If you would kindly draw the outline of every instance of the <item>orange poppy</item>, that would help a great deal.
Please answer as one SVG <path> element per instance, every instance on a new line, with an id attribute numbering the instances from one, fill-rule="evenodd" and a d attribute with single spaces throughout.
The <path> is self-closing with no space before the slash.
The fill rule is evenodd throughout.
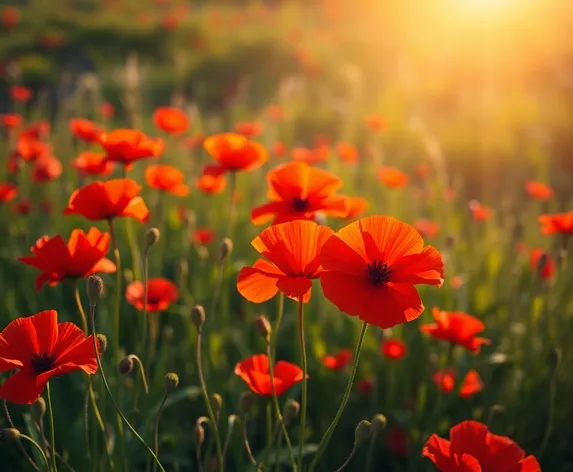
<path id="1" fill-rule="evenodd" d="M 291 159 L 298 162 L 302 162 L 311 165 L 328 160 L 329 150 L 328 146 L 321 146 L 314 149 L 311 149 L 299 147 L 293 148 L 291 152 Z"/>
<path id="2" fill-rule="evenodd" d="M 182 143 L 187 149 L 192 150 L 193 150 L 202 146 L 204 140 L 204 136 L 200 133 L 197 133 L 192 136 L 184 139 L 183 139 Z"/>
<path id="3" fill-rule="evenodd" d="M 16 145 L 16 155 L 26 161 L 33 161 L 42 156 L 52 154 L 52 146 L 34 137 L 29 136 L 25 134 L 23 134 L 18 137 Z"/>
<path id="4" fill-rule="evenodd" d="M 532 197 L 536 199 L 543 200 L 547 200 L 553 198 L 554 194 L 553 189 L 549 186 L 541 182 L 535 181 L 528 181 L 525 185 L 526 192 Z"/>
<path id="5" fill-rule="evenodd" d="M 219 173 L 219 170 L 218 166 L 207 165 L 203 170 L 203 174 L 197 179 L 196 185 L 198 189 L 204 193 L 209 194 L 218 194 L 223 192 L 226 186 L 227 182 L 225 177 Z"/>
<path id="6" fill-rule="evenodd" d="M 113 172 L 114 166 L 113 162 L 107 160 L 105 154 L 98 153 L 90 151 L 80 153 L 72 162 L 72 166 L 79 171 L 82 175 L 101 176 L 108 176 Z"/>
<path id="7" fill-rule="evenodd" d="M 390 188 L 403 188 L 408 184 L 409 180 L 408 176 L 403 172 L 395 168 L 387 166 L 382 166 L 378 171 L 377 175 L 379 180 L 386 186 Z"/>
<path id="8" fill-rule="evenodd" d="M 164 278 L 159 277 L 155 278 L 150 278 L 147 282 L 147 312 L 155 312 L 166 311 L 170 305 L 176 302 L 179 298 L 179 291 L 173 282 Z M 144 284 L 138 280 L 129 284 L 126 289 L 125 295 L 127 302 L 134 306 L 138 310 L 143 310 L 145 306 L 144 295 Z"/>
<path id="9" fill-rule="evenodd" d="M 62 164 L 55 156 L 45 155 L 36 160 L 32 168 L 32 180 L 37 183 L 40 183 L 54 180 L 60 177 L 62 173 Z"/>
<path id="10" fill-rule="evenodd" d="M 204 141 L 203 146 L 210 156 L 218 162 L 218 166 L 213 166 L 211 170 L 216 170 L 216 173 L 221 174 L 228 172 L 243 171 L 247 171 L 256 169 L 263 165 L 268 159 L 268 153 L 264 146 L 260 144 L 250 140 L 244 136 L 232 133 L 224 133 L 211 136 Z"/>
<path id="11" fill-rule="evenodd" d="M 369 205 L 368 200 L 362 197 L 346 197 L 347 208 L 347 212 L 344 218 L 347 219 L 352 219 L 356 218 L 360 216 L 368 209 Z"/>
<path id="12" fill-rule="evenodd" d="M 100 114 L 102 117 L 107 119 L 113 117 L 115 112 L 115 108 L 111 103 L 105 102 L 100 105 L 99 110 Z"/>
<path id="13" fill-rule="evenodd" d="M 464 378 L 460 387 L 459 394 L 461 398 L 470 398 L 479 392 L 483 390 L 483 383 L 477 371 L 470 369 Z M 433 376 L 433 380 L 439 389 L 446 393 L 452 393 L 456 385 L 456 381 L 457 373 L 452 369 L 437 371 Z"/>
<path id="14" fill-rule="evenodd" d="M 358 161 L 359 156 L 358 149 L 353 145 L 349 143 L 345 142 L 340 142 L 336 147 L 337 154 L 342 161 L 348 163 L 354 163 Z"/>
<path id="15" fill-rule="evenodd" d="M 183 173 L 180 170 L 173 166 L 167 165 L 153 165 L 146 168 L 145 174 L 145 178 L 148 186 L 157 190 L 177 196 L 183 197 L 189 194 L 189 187 L 184 183 L 185 177 Z"/>
<path id="16" fill-rule="evenodd" d="M 149 137 L 142 132 L 137 130 L 127 129 L 118 129 L 113 131 L 102 133 L 99 140 L 107 155 L 107 159 L 128 166 L 138 160 L 146 158 L 157 158 L 163 153 L 165 144 L 163 140 L 158 138 L 154 139 Z"/>
<path id="17" fill-rule="evenodd" d="M 547 253 L 541 249 L 537 248 L 531 250 L 530 255 L 530 265 L 531 269 L 537 273 L 542 279 L 546 279 L 550 278 L 554 275 L 555 271 L 555 263 L 552 257 Z"/>
<path id="18" fill-rule="evenodd" d="M 266 396 L 272 396 L 272 386 L 269 370 L 269 357 L 265 354 L 258 354 L 243 360 L 235 365 L 234 373 L 244 380 L 252 391 L 256 394 Z M 302 381 L 303 377 L 303 372 L 301 368 L 291 363 L 284 361 L 278 361 L 273 368 L 274 391 L 277 396 L 281 396 L 296 383 Z"/>
<path id="19" fill-rule="evenodd" d="M 69 127 L 71 132 L 73 133 L 75 137 L 87 143 L 95 143 L 99 142 L 100 135 L 105 131 L 92 121 L 85 119 L 72 119 L 69 123 Z"/>
<path id="20" fill-rule="evenodd" d="M 24 121 L 22 116 L 17 114 L 1 114 L 0 117 L 0 122 L 4 128 L 16 128 L 22 125 Z"/>
<path id="21" fill-rule="evenodd" d="M 142 187 L 130 179 L 114 179 L 104 182 L 98 181 L 88 184 L 72 193 L 67 206 L 64 210 L 63 215 L 76 214 L 81 215 L 89 220 L 108 220 L 118 217 L 131 217 L 143 223 L 149 220 L 149 211 L 142 198 L 138 194 Z"/>
<path id="22" fill-rule="evenodd" d="M 211 244 L 214 240 L 215 236 L 215 232 L 208 228 L 197 228 L 193 233 L 192 237 L 194 242 L 201 245 L 207 245 Z"/>
<path id="23" fill-rule="evenodd" d="M 447 312 L 434 307 L 431 312 L 436 323 L 432 324 L 424 324 L 420 326 L 421 331 L 436 339 L 447 341 L 461 346 L 475 353 L 479 352 L 482 345 L 490 345 L 490 340 L 475 336 L 485 330 L 485 324 L 477 318 L 471 315 L 461 312 Z"/>
<path id="24" fill-rule="evenodd" d="M 10 94 L 11 98 L 15 101 L 23 102 L 27 102 L 31 99 L 32 95 L 32 90 L 28 87 L 20 85 L 14 85 L 10 87 Z"/>
<path id="25" fill-rule="evenodd" d="M 490 219 L 493 211 L 489 208 L 481 205 L 481 203 L 476 200 L 472 200 L 469 204 L 470 211 L 472 212 L 472 216 L 475 221 L 485 221 Z"/>
<path id="26" fill-rule="evenodd" d="M 426 219 L 420 219 L 415 222 L 414 225 L 415 228 L 420 234 L 423 238 L 434 238 L 439 233 L 439 228 L 438 224 L 434 221 Z"/>
<path id="27" fill-rule="evenodd" d="M 324 366 L 330 369 L 337 371 L 343 370 L 350 362 L 352 358 L 352 351 L 349 349 L 342 349 L 337 353 L 332 355 L 328 355 L 324 356 L 321 360 Z"/>
<path id="28" fill-rule="evenodd" d="M 36 289 L 39 290 L 46 282 L 53 286 L 67 278 L 82 278 L 97 273 L 112 273 L 116 271 L 116 267 L 114 263 L 105 257 L 109 249 L 110 237 L 109 233 L 103 233 L 96 228 L 91 228 L 87 234 L 82 230 L 77 229 L 73 230 L 67 243 L 58 235 L 54 237 L 42 236 L 30 249 L 32 256 L 22 256 L 18 260 L 41 271 L 36 280 Z"/>
<path id="29" fill-rule="evenodd" d="M 11 183 L 0 183 L 0 203 L 5 203 L 14 199 L 18 192 L 16 186 Z"/>
<path id="30" fill-rule="evenodd" d="M 282 108 L 280 106 L 276 105 L 272 105 L 268 106 L 266 111 L 267 111 L 268 116 L 274 121 L 281 121 L 284 117 L 284 112 Z"/>
<path id="31" fill-rule="evenodd" d="M 153 115 L 153 119 L 156 127 L 167 133 L 174 134 L 179 134 L 185 132 L 189 126 L 189 119 L 183 110 L 173 107 L 162 106 L 156 109 Z"/>
<path id="32" fill-rule="evenodd" d="M 47 138 L 50 133 L 50 123 L 44 120 L 32 123 L 31 123 L 20 133 L 20 137 L 32 138 L 37 140 L 41 140 Z"/>
<path id="33" fill-rule="evenodd" d="M 382 342 L 381 347 L 381 352 L 383 356 L 390 359 L 397 360 L 402 358 L 406 355 L 407 351 L 407 346 L 403 341 L 396 339 L 389 339 Z"/>
<path id="34" fill-rule="evenodd" d="M 331 237 L 324 245 L 320 255 L 320 261 L 324 270 L 320 277 L 324 295 L 343 312 L 382 328 L 387 328 L 417 319 L 425 308 L 414 285 L 421 284 L 439 286 L 443 285 L 444 267 L 439 251 L 431 246 L 424 246 L 422 238 L 413 227 L 390 216 L 371 216 L 356 221 L 343 228 Z"/>
<path id="35" fill-rule="evenodd" d="M 252 267 L 244 267 L 238 275 L 237 286 L 239 293 L 248 300 L 255 303 L 262 303 L 274 297 L 280 291 L 291 298 L 298 299 L 302 297 L 304 303 L 309 301 L 311 293 L 312 279 L 318 278 L 323 270 L 320 265 L 319 256 L 322 246 L 334 232 L 329 228 L 310 221 L 297 220 L 267 228 L 256 238 L 251 243 L 256 250 L 269 260 L 258 259 Z"/>
<path id="36" fill-rule="evenodd" d="M 237 133 L 249 138 L 255 137 L 261 134 L 261 124 L 257 122 L 240 122 L 236 123 L 234 128 Z"/>
<path id="37" fill-rule="evenodd" d="M 463 277 L 456 275 L 451 278 L 450 285 L 453 289 L 458 289 L 464 285 L 464 281 Z"/>
<path id="38" fill-rule="evenodd" d="M 310 220 L 314 219 L 317 212 L 322 212 L 331 216 L 345 217 L 348 212 L 346 197 L 334 193 L 343 186 L 342 180 L 333 174 L 321 169 L 311 167 L 307 164 L 302 162 L 291 162 L 273 169 L 267 173 L 267 179 L 269 186 L 267 196 L 271 201 L 252 210 L 251 217 L 254 224 L 262 224 L 274 217 L 274 224 L 300 219 Z"/>
<path id="39" fill-rule="evenodd" d="M 549 235 L 557 233 L 566 234 L 568 235 L 573 234 L 573 211 L 568 213 L 547 214 L 541 215 L 538 219 L 538 221 L 541 225 L 541 232 L 544 234 Z"/>
<path id="40" fill-rule="evenodd" d="M 11 208 L 12 212 L 16 214 L 24 215 L 28 215 L 31 211 L 32 207 L 31 203 L 29 199 L 22 199 L 19 201 L 14 203 Z"/>
<path id="41" fill-rule="evenodd" d="M 92 336 L 86 337 L 80 328 L 69 322 L 58 323 L 56 310 L 47 310 L 28 317 L 20 317 L 8 324 L 0 334 L 0 372 L 7 372 L 14 369 L 18 371 L 7 379 L 0 387 L 0 399 L 19 404 L 31 404 L 40 396 L 49 380 L 53 377 L 80 370 L 88 374 L 94 374 L 98 367 Z"/>
<path id="42" fill-rule="evenodd" d="M 367 116 L 365 120 L 366 124 L 371 130 L 376 131 L 380 131 L 384 129 L 385 125 L 385 120 L 379 115 L 375 114 L 371 114 Z"/>
<path id="43" fill-rule="evenodd" d="M 278 141 L 274 143 L 272 152 L 274 156 L 278 158 L 283 157 L 286 155 L 287 150 L 286 146 L 283 142 L 279 141 Z"/>

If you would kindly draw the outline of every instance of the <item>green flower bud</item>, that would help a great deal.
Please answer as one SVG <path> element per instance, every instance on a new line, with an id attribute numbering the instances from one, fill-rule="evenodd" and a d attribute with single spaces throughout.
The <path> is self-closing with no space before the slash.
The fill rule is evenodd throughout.
<path id="1" fill-rule="evenodd" d="M 283 421 L 287 427 L 298 415 L 300 410 L 300 404 L 296 401 L 290 398 L 285 404 L 283 412 Z"/>
<path id="2" fill-rule="evenodd" d="M 203 426 L 198 421 L 195 425 L 194 429 L 195 437 L 195 441 L 198 446 L 200 446 L 204 443 L 205 437 L 205 432 Z"/>
<path id="3" fill-rule="evenodd" d="M 107 350 L 108 344 L 107 338 L 105 335 L 101 334 L 97 334 L 97 338 L 99 342 L 99 349 L 101 354 L 102 354 Z"/>
<path id="4" fill-rule="evenodd" d="M 387 420 L 385 416 L 381 414 L 376 414 L 372 419 L 371 421 L 372 425 L 372 435 L 376 436 L 385 428 L 387 424 Z"/>
<path id="5" fill-rule="evenodd" d="M 179 381 L 179 376 L 175 373 L 170 372 L 165 375 L 164 380 L 164 386 L 166 391 L 170 391 L 175 389 L 178 387 Z"/>
<path id="6" fill-rule="evenodd" d="M 20 439 L 20 431 L 14 428 L 4 428 L 0 430 L 0 442 L 4 442 L 15 441 Z"/>
<path id="7" fill-rule="evenodd" d="M 134 367 L 134 360 L 132 355 L 130 355 L 125 357 L 120 361 L 118 366 L 118 370 L 120 374 L 125 375 L 129 374 L 133 371 Z"/>
<path id="8" fill-rule="evenodd" d="M 211 407 L 216 417 L 219 414 L 223 404 L 223 401 L 221 395 L 215 393 L 211 395 L 210 400 Z"/>
<path id="9" fill-rule="evenodd" d="M 246 391 L 241 394 L 239 401 L 239 411 L 243 414 L 250 414 L 252 411 L 256 401 L 256 397 L 251 391 Z"/>
<path id="10" fill-rule="evenodd" d="M 233 243 L 231 239 L 229 238 L 224 238 L 221 243 L 220 247 L 219 248 L 219 252 L 217 261 L 219 265 L 221 264 L 228 258 L 232 251 L 233 247 Z"/>
<path id="11" fill-rule="evenodd" d="M 41 424 L 43 420 L 44 415 L 46 411 L 46 404 L 45 400 L 41 397 L 39 397 L 32 403 L 30 407 L 31 411 L 31 415 L 33 419 L 37 424 Z"/>
<path id="12" fill-rule="evenodd" d="M 104 292 L 104 283 L 101 277 L 94 275 L 90 275 L 86 281 L 86 289 L 88 298 L 91 306 L 95 306 L 103 294 Z"/>
<path id="13" fill-rule="evenodd" d="M 366 420 L 361 420 L 358 424 L 355 430 L 355 436 L 354 447 L 358 447 L 369 439 L 372 433 L 372 424 Z"/>
<path id="14" fill-rule="evenodd" d="M 205 313 L 203 306 L 199 305 L 194 305 L 191 311 L 191 318 L 193 323 L 194 323 L 198 330 L 201 329 L 205 321 L 206 316 Z"/>
<path id="15" fill-rule="evenodd" d="M 153 227 L 153 228 L 148 229 L 145 235 L 145 249 L 146 251 L 151 247 L 155 245 L 159 241 L 160 237 L 160 232 L 158 228 Z"/>

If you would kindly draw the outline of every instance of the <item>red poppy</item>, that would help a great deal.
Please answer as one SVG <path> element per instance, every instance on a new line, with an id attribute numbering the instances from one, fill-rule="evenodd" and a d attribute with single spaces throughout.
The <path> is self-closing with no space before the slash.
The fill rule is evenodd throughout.
<path id="1" fill-rule="evenodd" d="M 469 204 L 470 211 L 472 212 L 472 216 L 475 221 L 484 221 L 489 220 L 492 214 L 492 210 L 489 208 L 481 205 L 481 203 L 476 200 L 472 200 Z"/>
<path id="2" fill-rule="evenodd" d="M 77 229 L 73 230 L 67 243 L 58 235 L 54 237 L 42 236 L 30 249 L 33 256 L 21 256 L 18 260 L 41 271 L 41 273 L 36 280 L 36 289 L 39 290 L 46 282 L 53 286 L 67 278 L 82 278 L 97 273 L 112 273 L 116 271 L 116 265 L 105 257 L 109 249 L 110 237 L 109 233 L 102 233 L 96 228 L 91 228 L 87 234 L 82 230 Z"/>
<path id="3" fill-rule="evenodd" d="M 40 183 L 54 180 L 60 177 L 62 173 L 62 164 L 55 156 L 45 155 L 36 160 L 32 168 L 32 180 L 37 183 Z"/>
<path id="4" fill-rule="evenodd" d="M 353 145 L 349 143 L 345 142 L 341 142 L 336 146 L 336 150 L 339 157 L 343 162 L 354 163 L 358 161 L 359 154 L 357 148 Z"/>
<path id="5" fill-rule="evenodd" d="M 357 390 L 361 393 L 365 395 L 370 395 L 372 391 L 374 382 L 374 378 L 373 376 L 369 376 L 359 380 L 357 383 Z"/>
<path id="6" fill-rule="evenodd" d="M 31 99 L 32 95 L 32 90 L 28 87 L 20 85 L 14 85 L 10 87 L 10 94 L 11 98 L 15 101 L 23 102 L 27 102 Z"/>
<path id="7" fill-rule="evenodd" d="M 72 166 L 79 171 L 82 175 L 101 176 L 108 176 L 113 172 L 114 166 L 113 162 L 107 160 L 105 154 L 87 151 L 77 155 L 79 156 L 72 161 Z"/>
<path id="8" fill-rule="evenodd" d="M 424 247 L 422 238 L 413 227 L 390 216 L 371 216 L 356 221 L 341 229 L 328 240 L 321 251 L 320 260 L 324 270 L 320 277 L 322 287 L 326 298 L 336 305 L 341 311 L 382 328 L 387 328 L 416 319 L 425 309 L 414 285 L 423 284 L 439 286 L 443 285 L 443 276 L 444 266 L 439 252 L 432 246 Z"/>
<path id="9" fill-rule="evenodd" d="M 11 208 L 12 212 L 16 214 L 24 215 L 28 215 L 31 211 L 32 207 L 31 202 L 29 199 L 22 199 L 19 201 L 14 203 Z"/>
<path id="10" fill-rule="evenodd" d="M 158 312 L 167 310 L 172 303 L 176 302 L 179 298 L 179 291 L 173 282 L 164 278 L 159 277 L 155 278 L 150 278 L 147 282 L 147 312 Z M 125 295 L 127 302 L 134 306 L 138 310 L 144 310 L 144 284 L 138 280 L 129 284 L 126 289 Z"/>
<path id="11" fill-rule="evenodd" d="M 57 311 L 47 310 L 28 317 L 20 317 L 8 324 L 0 334 L 0 371 L 5 372 L 15 369 L 19 371 L 7 379 L 0 387 L 0 399 L 19 404 L 31 404 L 40 396 L 49 380 L 53 377 L 80 370 L 88 374 L 94 374 L 98 367 L 92 337 L 85 337 L 82 330 L 71 322 L 57 323 Z"/>
<path id="12" fill-rule="evenodd" d="M 102 133 L 99 140 L 105 151 L 108 160 L 120 163 L 127 166 L 138 160 L 146 158 L 157 158 L 163 153 L 165 142 L 161 139 L 154 139 L 147 136 L 142 132 L 138 130 L 126 129 L 118 129 L 110 132 Z"/>
<path id="13" fill-rule="evenodd" d="M 69 125 L 70 130 L 74 135 L 75 137 L 87 143 L 95 143 L 99 142 L 100 135 L 105 131 L 92 121 L 85 119 L 71 119 Z"/>
<path id="14" fill-rule="evenodd" d="M 530 265 L 531 269 L 535 271 L 542 279 L 546 279 L 550 278 L 554 275 L 555 271 L 555 263 L 552 257 L 542 249 L 536 248 L 531 250 L 530 255 Z"/>
<path id="15" fill-rule="evenodd" d="M 375 114 L 372 114 L 367 116 L 365 120 L 366 124 L 371 130 L 376 131 L 380 131 L 384 129 L 385 125 L 385 120 L 379 115 Z"/>
<path id="16" fill-rule="evenodd" d="M 100 113 L 102 117 L 107 119 L 113 117 L 115 112 L 115 107 L 111 104 L 107 102 L 105 102 L 100 105 L 99 110 Z"/>
<path id="17" fill-rule="evenodd" d="M 234 373 L 243 379 L 254 393 L 265 396 L 272 396 L 272 387 L 269 369 L 269 359 L 267 355 L 263 354 L 258 354 L 243 360 L 235 366 Z M 303 373 L 301 368 L 295 365 L 285 361 L 278 361 L 273 368 L 273 376 L 275 392 L 277 396 L 281 396 L 296 383 L 302 381 L 303 377 Z"/>
<path id="18" fill-rule="evenodd" d="M 273 155 L 278 158 L 283 157 L 286 155 L 287 149 L 286 145 L 282 142 L 278 141 L 274 143 L 272 151 Z"/>
<path id="19" fill-rule="evenodd" d="M 153 115 L 153 119 L 156 127 L 167 133 L 174 134 L 179 134 L 185 132 L 189 126 L 189 119 L 183 111 L 177 108 L 163 106 L 156 109 Z"/>
<path id="20" fill-rule="evenodd" d="M 267 177 L 269 188 L 267 196 L 271 201 L 252 210 L 251 217 L 253 223 L 260 224 L 265 223 L 274 216 L 274 224 L 300 219 L 307 220 L 313 220 L 317 212 L 322 212 L 331 216 L 345 217 L 348 211 L 346 197 L 334 194 L 343 186 L 342 180 L 333 174 L 321 169 L 311 167 L 303 162 L 291 162 L 268 172 Z"/>
<path id="21" fill-rule="evenodd" d="M 78 214 L 90 220 L 108 220 L 118 217 L 131 217 L 143 223 L 149 220 L 149 211 L 142 198 L 138 194 L 142 187 L 130 179 L 114 179 L 106 182 L 97 181 L 89 184 L 73 192 L 63 213 L 67 215 L 72 214 Z"/>
<path id="22" fill-rule="evenodd" d="M 450 440 L 443 439 L 434 434 L 428 439 L 422 451 L 422 455 L 429 458 L 441 472 L 541 472 L 541 468 L 535 456 L 525 456 L 525 452 L 513 441 L 508 437 L 492 434 L 485 425 L 475 421 L 465 421 L 456 425 L 450 429 Z"/>
<path id="23" fill-rule="evenodd" d="M 207 245 L 211 244 L 214 240 L 215 236 L 215 232 L 208 228 L 197 228 L 193 233 L 193 241 L 198 244 L 203 245 Z"/>
<path id="24" fill-rule="evenodd" d="M 352 219 L 356 218 L 360 216 L 368 209 L 369 205 L 368 200 L 362 197 L 346 197 L 347 212 L 344 218 L 347 219 Z"/>
<path id="25" fill-rule="evenodd" d="M 298 220 L 269 227 L 251 242 L 254 248 L 269 260 L 258 259 L 252 267 L 244 267 L 238 275 L 237 286 L 239 293 L 248 300 L 255 303 L 261 303 L 270 299 L 280 291 L 289 297 L 297 299 L 302 297 L 304 302 L 308 302 L 311 293 L 312 279 L 318 278 L 322 270 L 319 260 L 320 251 L 326 241 L 334 232 L 329 228 L 309 221 Z"/>
<path id="26" fill-rule="evenodd" d="M 477 371 L 472 369 L 468 371 L 460 387 L 459 394 L 461 398 L 470 398 L 479 392 L 483 390 L 483 383 Z M 433 380 L 440 390 L 444 391 L 446 393 L 452 393 L 456 385 L 457 373 L 452 369 L 437 371 L 433 376 Z"/>
<path id="27" fill-rule="evenodd" d="M 331 355 L 326 355 L 321 359 L 323 364 L 328 368 L 337 371 L 343 370 L 350 362 L 352 358 L 352 351 L 349 349 L 341 349 L 338 353 Z"/>
<path id="28" fill-rule="evenodd" d="M 399 427 L 394 427 L 389 430 L 386 440 L 389 450 L 394 454 L 401 457 L 407 457 L 409 454 L 409 438 L 407 432 L 403 429 Z"/>
<path id="29" fill-rule="evenodd" d="M 280 106 L 276 105 L 270 105 L 267 109 L 267 113 L 272 120 L 275 121 L 281 121 L 284 117 L 284 112 L 283 110 Z"/>
<path id="30" fill-rule="evenodd" d="M 223 175 L 219 174 L 219 168 L 216 166 L 209 165 L 204 168 L 202 175 L 197 179 L 196 185 L 198 189 L 204 193 L 211 195 L 212 194 L 218 194 L 222 192 L 225 188 L 227 183 L 226 179 Z"/>
<path id="31" fill-rule="evenodd" d="M 293 148 L 291 152 L 291 158 L 293 161 L 302 162 L 311 165 L 328 160 L 329 150 L 328 146 L 321 146 L 314 149 L 310 149 L 306 148 L 298 147 Z"/>
<path id="32" fill-rule="evenodd" d="M 549 235 L 557 233 L 566 234 L 568 235 L 573 234 L 573 211 L 568 213 L 547 214 L 541 215 L 538 219 L 538 221 L 541 225 L 541 232 L 544 234 Z"/>
<path id="33" fill-rule="evenodd" d="M 16 186 L 10 183 L 0 183 L 0 203 L 5 203 L 14 199 L 18 193 L 17 188 Z"/>
<path id="34" fill-rule="evenodd" d="M 14 29 L 18 25 L 20 18 L 20 12 L 17 8 L 13 7 L 4 7 L 0 20 L 1 23 L 4 30 L 7 31 Z"/>
<path id="35" fill-rule="evenodd" d="M 192 136 L 184 139 L 183 139 L 182 143 L 187 149 L 192 150 L 193 150 L 202 146 L 204 140 L 204 136 L 200 133 L 197 133 Z"/>
<path id="36" fill-rule="evenodd" d="M 164 30 L 169 31 L 174 29 L 178 26 L 179 20 L 178 16 L 173 13 L 168 13 L 166 14 L 165 14 L 161 22 L 161 26 Z"/>
<path id="37" fill-rule="evenodd" d="M 24 121 L 22 116 L 17 114 L 1 114 L 0 117 L 0 122 L 4 128 L 16 128 L 22 125 Z"/>
<path id="38" fill-rule="evenodd" d="M 434 221 L 426 219 L 420 219 L 415 222 L 414 225 L 415 228 L 420 234 L 423 238 L 431 238 L 436 237 L 439 231 L 439 225 Z"/>
<path id="39" fill-rule="evenodd" d="M 243 171 L 247 171 L 256 169 L 263 165 L 268 159 L 268 153 L 264 146 L 249 139 L 241 135 L 232 133 L 225 133 L 211 136 L 204 141 L 203 145 L 206 150 L 219 164 L 212 169 L 221 174 L 228 172 Z"/>
<path id="40" fill-rule="evenodd" d="M 553 189 L 549 186 L 541 182 L 535 181 L 528 181 L 525 185 L 525 189 L 530 196 L 536 199 L 543 200 L 547 200 L 553 198 L 554 194 Z"/>
<path id="41" fill-rule="evenodd" d="M 50 123 L 44 120 L 32 123 L 31 123 L 20 133 L 20 137 L 32 138 L 37 140 L 41 140 L 47 138 L 50 133 Z"/>
<path id="42" fill-rule="evenodd" d="M 189 194 L 189 187 L 184 183 L 185 177 L 183 173 L 180 170 L 173 166 L 167 165 L 153 165 L 146 168 L 145 174 L 145 178 L 148 186 L 157 190 L 177 196 L 183 197 Z"/>
<path id="43" fill-rule="evenodd" d="M 387 358 L 395 360 L 403 358 L 407 352 L 407 348 L 406 344 L 402 341 L 397 339 L 389 339 L 383 341 L 381 345 L 381 354 Z"/>
<path id="44" fill-rule="evenodd" d="M 458 289 L 463 286 L 464 282 L 464 281 L 463 277 L 456 275 L 451 278 L 450 285 L 453 289 Z"/>
<path id="45" fill-rule="evenodd" d="M 22 133 L 18 138 L 16 145 L 16 155 L 26 161 L 33 161 L 42 156 L 49 155 L 52 151 L 52 147 L 48 144 L 34 137 Z"/>
<path id="46" fill-rule="evenodd" d="M 261 124 L 257 122 L 240 122 L 236 124 L 234 129 L 237 133 L 249 138 L 255 137 L 261 134 Z"/>
<path id="47" fill-rule="evenodd" d="M 382 166 L 379 170 L 377 174 L 379 180 L 386 186 L 390 188 L 403 188 L 408 184 L 409 180 L 408 176 L 403 172 L 395 168 L 387 166 Z"/>
<path id="48" fill-rule="evenodd" d="M 435 307 L 431 310 L 435 321 L 435 324 L 422 324 L 420 330 L 436 339 L 447 341 L 461 346 L 475 353 L 479 352 L 482 345 L 490 345 L 490 340 L 475 336 L 484 330 L 485 326 L 483 322 L 474 316 L 461 312 L 446 312 Z"/>

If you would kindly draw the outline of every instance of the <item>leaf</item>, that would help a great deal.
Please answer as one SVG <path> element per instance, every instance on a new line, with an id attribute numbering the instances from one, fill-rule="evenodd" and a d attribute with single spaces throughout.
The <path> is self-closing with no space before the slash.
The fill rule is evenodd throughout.
<path id="1" fill-rule="evenodd" d="M 278 458 L 278 463 L 285 463 L 289 461 L 290 458 L 287 447 L 282 447 L 278 452 L 278 456 L 275 452 L 275 448 L 272 449 L 270 455 L 269 465 L 272 465 L 276 463 Z M 304 457 L 310 454 L 314 454 L 318 449 L 318 444 L 308 444 L 303 446 L 302 455 Z M 258 453 L 255 459 L 258 464 L 262 462 L 266 454 L 266 449 Z M 293 447 L 293 456 L 296 460 L 299 456 L 298 452 L 298 447 Z M 256 469 L 254 465 L 251 465 L 251 471 L 256 472 Z"/>

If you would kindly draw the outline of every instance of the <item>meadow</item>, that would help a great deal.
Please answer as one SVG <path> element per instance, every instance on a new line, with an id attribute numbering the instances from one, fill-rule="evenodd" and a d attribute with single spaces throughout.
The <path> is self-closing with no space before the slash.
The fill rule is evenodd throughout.
<path id="1" fill-rule="evenodd" d="M 313 2 L 61 1 L 0 4 L 0 212 L 2 223 L 0 259 L 0 471 L 212 471 L 573 472 L 573 351 L 569 344 L 573 329 L 571 241 L 573 230 L 572 178 L 573 50 L 568 40 L 573 7 L 560 0 L 317 1 Z"/>

